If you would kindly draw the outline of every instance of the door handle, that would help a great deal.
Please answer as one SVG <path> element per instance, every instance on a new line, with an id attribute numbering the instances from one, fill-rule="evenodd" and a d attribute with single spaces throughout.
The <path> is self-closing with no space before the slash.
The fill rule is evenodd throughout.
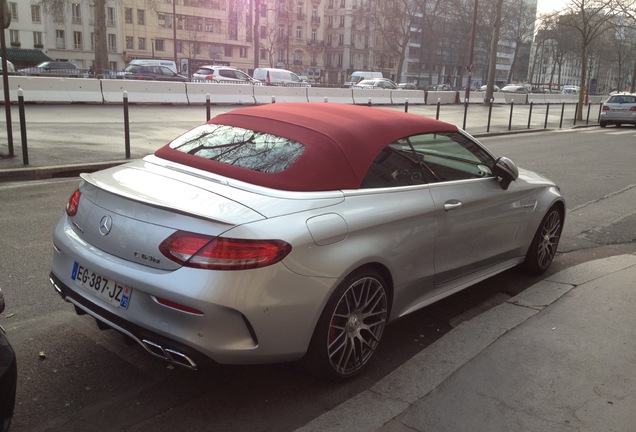
<path id="1" fill-rule="evenodd" d="M 450 200 L 452 201 L 447 201 L 444 205 L 444 210 L 447 211 L 453 210 L 458 208 L 462 206 L 462 204 L 460 201 L 454 200 Z"/>

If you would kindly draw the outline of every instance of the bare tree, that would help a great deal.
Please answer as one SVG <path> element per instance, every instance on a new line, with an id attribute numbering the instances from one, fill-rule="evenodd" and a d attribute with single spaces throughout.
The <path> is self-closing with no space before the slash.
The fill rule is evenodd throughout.
<path id="1" fill-rule="evenodd" d="M 507 80 L 508 83 L 512 82 L 522 45 L 527 44 L 531 41 L 534 32 L 536 9 L 531 7 L 526 0 L 507 0 L 505 17 L 503 19 L 502 35 L 504 39 L 514 42 L 514 50 L 513 57 Z"/>
<path id="2" fill-rule="evenodd" d="M 589 50 L 592 43 L 606 31 L 611 28 L 611 23 L 618 12 L 617 5 L 618 0 L 570 0 L 570 4 L 559 18 L 562 24 L 569 27 L 577 32 L 579 41 L 581 64 L 580 92 L 578 104 L 577 119 L 582 121 L 583 113 L 583 107 L 588 89 L 587 87 L 588 73 Z"/>
<path id="3" fill-rule="evenodd" d="M 491 43 L 490 49 L 489 68 L 486 93 L 484 97 L 484 103 L 488 103 L 493 98 L 493 94 L 495 75 L 497 46 L 498 44 L 500 34 L 502 15 L 503 0 L 497 0 L 495 10 L 495 17 L 493 25 Z"/>

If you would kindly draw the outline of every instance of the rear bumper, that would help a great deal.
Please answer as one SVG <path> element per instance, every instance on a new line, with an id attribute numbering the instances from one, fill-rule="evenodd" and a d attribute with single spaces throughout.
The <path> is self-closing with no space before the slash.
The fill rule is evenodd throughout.
<path id="1" fill-rule="evenodd" d="M 139 344 L 150 354 L 174 364 L 191 369 L 198 369 L 200 364 L 212 361 L 206 356 L 188 346 L 175 341 L 157 333 L 125 320 L 105 309 L 89 301 L 72 290 L 61 281 L 52 271 L 49 278 L 52 286 L 64 300 L 74 304 L 78 313 L 87 313 L 103 324 L 124 334 Z"/>

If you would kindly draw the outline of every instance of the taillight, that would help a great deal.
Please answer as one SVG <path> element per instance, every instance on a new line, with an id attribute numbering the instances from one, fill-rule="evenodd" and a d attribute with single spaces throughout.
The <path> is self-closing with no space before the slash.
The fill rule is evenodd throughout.
<path id="1" fill-rule="evenodd" d="M 606 105 L 603 105 L 602 110 L 605 111 L 609 111 L 610 109 L 610 107 Z"/>
<path id="2" fill-rule="evenodd" d="M 630 107 L 629 111 L 632 112 L 636 112 L 636 105 L 631 107 Z"/>
<path id="3" fill-rule="evenodd" d="M 268 266 L 279 262 L 289 254 L 292 248 L 288 243 L 280 240 L 249 240 L 207 236 L 189 232 L 177 231 L 161 243 L 159 250 L 168 258 L 184 266 L 198 268 L 216 270 L 240 270 L 258 268 Z"/>
<path id="4" fill-rule="evenodd" d="M 78 210 L 79 203 L 81 195 L 80 189 L 76 189 L 70 197 L 67 203 L 66 208 L 66 212 L 68 216 L 75 216 Z"/>
<path id="5" fill-rule="evenodd" d="M 216 78 L 212 73 L 212 75 L 208 75 L 204 78 L 207 80 L 216 80 Z"/>

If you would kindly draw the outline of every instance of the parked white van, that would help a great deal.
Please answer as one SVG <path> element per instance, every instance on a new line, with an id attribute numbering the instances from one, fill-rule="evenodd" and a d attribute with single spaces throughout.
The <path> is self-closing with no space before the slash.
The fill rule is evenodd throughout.
<path id="1" fill-rule="evenodd" d="M 175 73 L 177 74 L 179 73 L 175 62 L 170 60 L 152 59 L 133 59 L 128 65 L 149 66 L 163 66 L 167 67 Z"/>
<path id="2" fill-rule="evenodd" d="M 366 71 L 356 71 L 351 74 L 348 81 L 343 84 L 343 87 L 349 88 L 355 85 L 359 82 L 366 79 L 383 78 L 382 72 Z"/>
<path id="3" fill-rule="evenodd" d="M 290 86 L 309 87 L 309 83 L 302 81 L 299 76 L 292 72 L 284 69 L 268 68 L 256 68 L 253 73 L 253 78 L 260 81 L 265 85 L 278 86 Z"/>

